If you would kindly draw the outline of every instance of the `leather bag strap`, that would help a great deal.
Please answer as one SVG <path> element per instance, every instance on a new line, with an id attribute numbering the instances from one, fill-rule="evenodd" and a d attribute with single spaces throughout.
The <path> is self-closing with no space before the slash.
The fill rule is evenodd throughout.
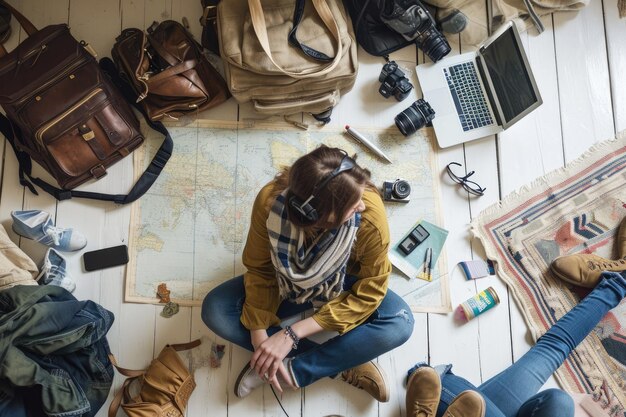
<path id="1" fill-rule="evenodd" d="M 187 343 L 175 344 L 167 345 L 178 351 L 182 351 L 191 349 L 196 347 L 200 345 L 201 344 L 201 340 L 200 339 L 196 339 Z"/>
<path id="2" fill-rule="evenodd" d="M 253 29 L 264 51 L 272 63 L 284 74 L 297 79 L 301 79 L 317 77 L 327 74 L 337 67 L 343 55 L 343 47 L 337 23 L 328 5 L 325 0 L 312 0 L 315 9 L 321 18 L 325 25 L 330 31 L 332 35 L 337 42 L 337 51 L 335 56 L 331 62 L 326 66 L 320 69 L 311 69 L 300 72 L 289 71 L 283 68 L 275 61 L 271 51 L 264 14 L 260 0 L 248 0 L 248 3 Z"/>
<path id="3" fill-rule="evenodd" d="M 20 150 L 15 141 L 21 141 L 19 130 L 14 129 L 11 123 L 4 115 L 0 114 L 0 129 L 11 145 L 18 159 L 20 184 L 29 188 L 37 196 L 33 183 L 60 201 L 74 198 L 82 198 L 105 201 L 110 201 L 120 204 L 126 204 L 134 202 L 147 192 L 156 180 L 168 161 L 173 151 L 173 141 L 168 131 L 162 123 L 151 121 L 136 102 L 136 95 L 130 86 L 120 78 L 113 62 L 107 58 L 103 58 L 100 62 L 101 68 L 106 72 L 121 91 L 128 102 L 132 103 L 144 116 L 149 126 L 154 130 L 164 135 L 164 141 L 148 167 L 137 181 L 128 194 L 108 194 L 92 192 L 61 189 L 52 185 L 41 179 L 31 175 L 32 163 L 31 156 Z"/>
<path id="4" fill-rule="evenodd" d="M 14 8 L 3 0 L 0 0 L 0 4 L 7 8 L 13 15 L 29 36 L 31 36 L 38 31 L 34 25 L 25 17 Z M 7 52 L 3 45 L 0 44 L 0 58 L 1 58 L 7 55 Z"/>
<path id="5" fill-rule="evenodd" d="M 113 398 L 111 403 L 109 407 L 108 417 L 116 417 L 118 411 L 121 405 L 124 394 L 128 389 L 130 385 L 137 377 L 127 378 L 123 384 Z"/>
<path id="6" fill-rule="evenodd" d="M 175 65 L 168 68 L 150 77 L 146 82 L 149 86 L 153 86 L 155 84 L 159 84 L 174 76 L 178 75 L 194 68 L 197 66 L 197 60 L 193 59 L 191 60 L 187 60 Z"/>

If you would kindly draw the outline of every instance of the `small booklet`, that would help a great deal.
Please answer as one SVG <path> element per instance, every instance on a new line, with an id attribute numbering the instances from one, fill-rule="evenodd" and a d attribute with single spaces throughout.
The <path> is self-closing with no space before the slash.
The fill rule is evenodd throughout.
<path id="1" fill-rule="evenodd" d="M 425 220 L 421 220 L 414 225 L 400 240 L 393 245 L 389 253 L 389 258 L 394 266 L 409 278 L 416 278 L 431 281 L 438 278 L 438 274 L 436 266 L 439 257 L 448 234 L 448 231 Z M 429 234 L 427 238 L 422 241 L 407 255 L 400 249 L 400 244 L 407 239 L 413 230 L 417 225 L 422 225 Z M 427 252 L 428 248 L 432 248 L 431 268 L 429 277 L 428 275 L 425 266 Z"/>

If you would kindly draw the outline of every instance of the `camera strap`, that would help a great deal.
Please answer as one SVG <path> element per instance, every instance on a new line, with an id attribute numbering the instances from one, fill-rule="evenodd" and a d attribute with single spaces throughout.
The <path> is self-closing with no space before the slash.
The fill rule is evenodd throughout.
<path id="1" fill-rule="evenodd" d="M 324 62 L 332 61 L 335 57 L 330 57 L 322 52 L 316 50 L 306 45 L 299 42 L 296 36 L 298 27 L 303 17 L 306 0 L 296 0 L 293 21 L 293 26 L 288 36 L 288 41 L 290 45 L 301 49 L 304 54 L 316 60 Z"/>

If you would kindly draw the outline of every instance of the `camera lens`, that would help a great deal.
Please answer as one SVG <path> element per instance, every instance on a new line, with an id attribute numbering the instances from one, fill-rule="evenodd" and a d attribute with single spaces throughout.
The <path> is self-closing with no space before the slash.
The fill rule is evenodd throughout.
<path id="1" fill-rule="evenodd" d="M 398 180 L 394 183 L 393 188 L 393 193 L 395 197 L 399 199 L 403 199 L 407 198 L 410 194 L 411 190 L 410 184 L 405 180 Z"/>
<path id="2" fill-rule="evenodd" d="M 428 38 L 424 43 L 420 45 L 421 48 L 428 57 L 434 62 L 438 61 L 448 54 L 451 50 L 451 48 L 445 37 L 439 33 L 439 36 L 433 36 Z"/>
<path id="3" fill-rule="evenodd" d="M 419 99 L 406 109 L 397 115 L 394 120 L 396 125 L 402 134 L 405 136 L 412 134 L 425 125 L 431 122 L 435 115 L 435 113 L 431 106 L 423 99 Z"/>

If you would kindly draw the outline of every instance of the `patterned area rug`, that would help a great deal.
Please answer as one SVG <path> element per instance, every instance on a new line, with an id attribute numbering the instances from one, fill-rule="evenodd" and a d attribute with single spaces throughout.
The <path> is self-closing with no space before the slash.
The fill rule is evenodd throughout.
<path id="1" fill-rule="evenodd" d="M 512 194 L 499 203 L 483 211 L 471 226 L 485 247 L 488 258 L 497 261 L 497 273 L 510 287 L 535 340 L 563 315 L 573 307 L 584 294 L 579 288 L 566 286 L 549 272 L 549 264 L 557 256 L 576 253 L 594 253 L 609 258 L 615 258 L 613 239 L 620 221 L 626 216 L 626 130 L 615 139 L 596 145 L 574 162 L 537 180 L 520 191 Z M 622 417 L 626 404 L 626 302 L 623 302 L 606 316 L 591 335 L 582 343 L 557 372 L 556 376 L 566 391 L 592 393 L 610 415 Z"/>

